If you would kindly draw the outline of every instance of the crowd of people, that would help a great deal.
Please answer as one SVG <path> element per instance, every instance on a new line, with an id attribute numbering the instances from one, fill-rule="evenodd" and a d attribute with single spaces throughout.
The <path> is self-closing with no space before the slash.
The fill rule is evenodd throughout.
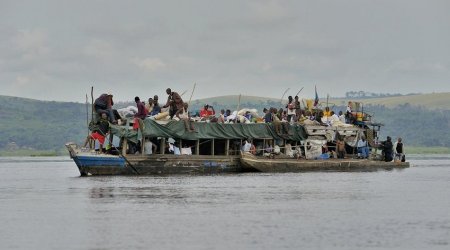
<path id="1" fill-rule="evenodd" d="M 95 129 L 91 129 L 92 133 L 87 139 L 85 145 L 87 144 L 89 139 L 99 140 L 100 144 L 104 144 L 106 134 L 109 129 L 109 123 L 122 125 L 130 117 L 134 118 L 135 128 L 138 128 L 139 120 L 150 119 L 170 119 L 179 120 L 184 122 L 186 131 L 196 133 L 194 122 L 229 123 L 272 123 L 276 132 L 280 135 L 290 135 L 289 126 L 295 123 L 304 124 L 312 124 L 324 126 L 351 126 L 359 121 L 360 116 L 358 112 L 354 112 L 355 108 L 355 104 L 349 101 L 345 112 L 341 111 L 337 114 L 327 106 L 323 110 L 313 106 L 308 102 L 302 106 L 298 96 L 288 96 L 287 103 L 283 108 L 278 108 L 272 107 L 263 109 L 263 116 L 259 115 L 256 110 L 243 109 L 238 111 L 234 111 L 222 109 L 218 115 L 213 106 L 206 104 L 196 115 L 192 117 L 188 105 L 176 91 L 166 88 L 167 100 L 164 105 L 160 104 L 158 95 L 148 99 L 145 104 L 137 95 L 135 98 L 136 107 L 129 107 L 117 110 L 113 108 L 113 95 L 110 93 L 100 95 L 94 102 L 95 117 L 93 122 L 96 124 Z M 404 161 L 403 143 L 400 137 L 394 146 L 389 135 L 386 141 L 380 143 L 379 147 L 382 148 L 386 161 L 391 161 L 395 158 Z M 361 136 L 357 142 L 358 158 L 368 158 L 370 151 L 369 143 L 366 140 L 365 136 Z M 335 150 L 336 158 L 344 158 L 346 150 L 345 143 L 342 139 L 337 138 L 335 142 Z M 242 147 L 248 151 L 254 151 L 254 145 L 253 148 L 248 140 Z"/>

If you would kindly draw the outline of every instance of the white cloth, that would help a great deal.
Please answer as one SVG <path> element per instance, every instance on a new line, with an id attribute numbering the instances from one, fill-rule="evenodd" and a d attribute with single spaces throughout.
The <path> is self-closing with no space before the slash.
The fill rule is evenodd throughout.
<path id="1" fill-rule="evenodd" d="M 251 143 L 250 143 L 246 141 L 242 148 L 243 151 L 245 152 L 249 152 L 251 147 Z"/>
<path id="2" fill-rule="evenodd" d="M 180 113 L 179 116 L 180 119 L 188 119 L 188 113 L 183 107 L 183 112 Z"/>
<path id="3" fill-rule="evenodd" d="M 357 144 L 358 149 L 359 148 L 366 147 L 367 145 L 367 141 L 362 141 L 364 140 L 360 139 Z"/>
<path id="4" fill-rule="evenodd" d="M 344 114 L 339 116 L 339 120 L 343 123 L 347 122 L 346 121 L 345 115 Z"/>
<path id="5" fill-rule="evenodd" d="M 237 113 L 239 112 L 235 111 L 232 111 L 234 112 L 230 115 L 226 117 L 227 121 L 232 121 L 237 117 Z"/>
<path id="6" fill-rule="evenodd" d="M 330 119 L 330 123 L 332 126 L 335 122 L 339 122 L 340 121 L 339 117 L 335 114 L 334 114 L 330 117 L 329 121 Z"/>
<path id="7" fill-rule="evenodd" d="M 144 148 L 144 153 L 148 155 L 151 155 L 153 152 L 152 153 L 153 147 L 154 144 L 152 142 L 148 141 L 146 143 L 145 141 Z"/>
<path id="8" fill-rule="evenodd" d="M 185 147 L 187 148 L 181 148 L 181 155 L 192 155 L 192 151 L 190 147 Z"/>

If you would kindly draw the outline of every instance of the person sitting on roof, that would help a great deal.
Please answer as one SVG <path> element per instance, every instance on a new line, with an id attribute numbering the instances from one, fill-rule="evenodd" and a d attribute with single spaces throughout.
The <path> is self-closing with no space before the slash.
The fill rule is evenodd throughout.
<path id="1" fill-rule="evenodd" d="M 145 104 L 145 108 L 148 115 L 149 114 L 152 112 L 154 106 L 154 102 L 152 98 L 148 98 L 148 102 L 149 103 Z"/>
<path id="2" fill-rule="evenodd" d="M 101 118 L 97 121 L 96 125 L 91 134 L 87 137 L 83 146 L 84 147 L 86 147 L 89 142 L 89 140 L 98 140 L 100 145 L 99 146 L 99 151 L 103 153 L 103 147 L 105 140 L 106 136 L 109 132 L 110 127 L 109 124 L 108 118 L 106 113 L 101 113 Z"/>
<path id="3" fill-rule="evenodd" d="M 247 121 L 251 122 L 252 120 L 252 115 L 250 111 L 246 111 L 246 112 L 244 116 L 246 121 Z"/>
<path id="4" fill-rule="evenodd" d="M 185 128 L 188 132 L 196 132 L 190 117 L 188 110 L 188 103 L 184 103 L 183 107 L 182 109 L 178 109 L 175 115 L 178 119 L 183 121 L 184 122 Z"/>
<path id="5" fill-rule="evenodd" d="M 113 99 L 113 95 L 110 93 L 106 94 L 103 94 L 98 97 L 94 102 L 94 109 L 99 118 L 103 112 L 104 113 L 108 116 L 110 122 L 114 124 L 117 123 L 112 107 L 114 104 Z"/>
<path id="6" fill-rule="evenodd" d="M 280 116 L 283 115 L 278 112 L 278 114 L 276 114 L 276 109 L 274 108 L 272 109 L 273 119 L 273 126 L 274 124 L 275 132 L 279 135 L 288 135 L 289 131 L 289 124 L 285 121 L 287 120 L 280 120 Z M 283 112 L 284 112 L 282 109 L 279 111 Z"/>
<path id="7" fill-rule="evenodd" d="M 332 126 L 339 123 L 340 121 L 339 116 L 334 113 L 336 112 L 332 111 L 330 113 L 330 117 L 328 119 L 331 126 Z"/>
<path id="8" fill-rule="evenodd" d="M 264 114 L 264 118 L 263 118 L 265 123 L 271 123 L 273 120 L 273 114 L 272 112 L 273 108 L 271 108 L 273 107 L 269 108 L 269 110 L 265 108 L 263 110 Z"/>
<path id="9" fill-rule="evenodd" d="M 344 125 L 346 123 L 346 119 L 345 116 L 342 111 L 339 111 L 339 119 Z"/>
<path id="10" fill-rule="evenodd" d="M 325 107 L 325 111 L 323 111 L 323 117 L 331 117 L 331 115 L 332 115 L 329 107 Z"/>
<path id="11" fill-rule="evenodd" d="M 228 121 L 226 122 L 234 123 L 232 122 L 237 122 L 237 117 L 238 113 L 237 111 L 233 111 L 231 114 L 227 115 L 226 120 Z"/>
<path id="12" fill-rule="evenodd" d="M 161 111 L 161 107 L 159 105 L 158 101 L 158 97 L 159 96 L 155 95 L 156 99 L 154 97 L 153 102 L 153 108 L 150 114 L 151 116 L 155 116 L 159 114 Z"/>
<path id="13" fill-rule="evenodd" d="M 215 113 L 214 107 L 207 104 L 205 104 L 203 109 L 200 112 L 200 117 L 202 121 L 211 120 L 209 121 L 214 120 L 215 116 L 214 117 Z"/>
<path id="14" fill-rule="evenodd" d="M 166 92 L 168 96 L 168 99 L 166 103 L 163 107 L 164 108 L 170 107 L 169 108 L 169 114 L 170 118 L 174 118 L 173 117 L 177 111 L 178 110 L 183 108 L 183 103 L 184 103 L 181 97 L 177 92 L 173 92 L 169 87 L 168 89 L 167 87 Z"/>
<path id="15" fill-rule="evenodd" d="M 225 116 L 224 118 L 225 110 L 223 109 L 221 109 L 218 119 L 218 123 L 224 123 L 225 121 Z"/>

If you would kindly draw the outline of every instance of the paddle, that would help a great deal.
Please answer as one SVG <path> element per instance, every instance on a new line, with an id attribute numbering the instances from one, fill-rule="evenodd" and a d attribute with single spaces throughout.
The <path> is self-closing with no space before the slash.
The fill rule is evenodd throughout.
<path id="1" fill-rule="evenodd" d="M 114 146 L 114 143 L 113 145 L 111 141 L 110 144 L 119 154 L 126 162 L 127 164 L 128 162 L 128 166 L 137 174 L 140 175 L 140 174 L 137 170 L 128 160 L 121 152 L 121 151 L 117 149 L 118 148 Z M 102 131 L 98 130 L 102 135 L 106 138 L 106 136 Z M 101 148 L 100 150 L 102 150 Z"/>

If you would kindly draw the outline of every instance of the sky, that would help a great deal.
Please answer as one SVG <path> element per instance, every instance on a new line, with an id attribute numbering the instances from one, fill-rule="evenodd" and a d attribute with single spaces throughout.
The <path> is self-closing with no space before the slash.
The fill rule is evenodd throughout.
<path id="1" fill-rule="evenodd" d="M 143 100 L 156 94 L 164 96 L 167 87 L 180 93 L 187 92 L 183 97 L 196 99 L 224 95 L 248 95 L 278 98 L 289 88 L 287 95 L 294 95 L 303 87 L 300 98 L 313 97 L 315 85 L 320 96 L 344 96 L 347 91 L 364 91 L 378 93 L 419 93 L 450 92 L 450 1 L 426 0 L 294 0 L 290 1 L 256 0 L 123 1 L 65 0 L 14 1 L 0 0 L 0 95 L 26 97 L 40 100 L 84 102 L 93 85 L 95 97 L 102 93 L 113 92 L 115 101 L 133 101 L 136 95 Z"/>

